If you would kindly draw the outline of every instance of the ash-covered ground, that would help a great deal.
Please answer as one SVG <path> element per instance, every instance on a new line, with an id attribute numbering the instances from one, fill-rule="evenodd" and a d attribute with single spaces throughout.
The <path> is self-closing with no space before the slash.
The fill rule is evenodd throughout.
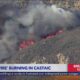
<path id="1" fill-rule="evenodd" d="M 30 4 L 28 1 L 28 5 L 24 6 L 26 7 L 20 8 L 20 7 L 10 3 L 11 4 L 5 4 L 0 6 L 0 63 L 78 63 L 80 62 L 79 57 L 80 57 L 79 53 L 80 49 L 79 43 L 80 44 L 79 38 L 80 30 L 80 10 L 78 9 L 66 9 L 60 8 L 53 4 L 51 5 L 47 5 L 45 4 L 41 1 L 37 0 L 37 2 L 32 0 Z"/>

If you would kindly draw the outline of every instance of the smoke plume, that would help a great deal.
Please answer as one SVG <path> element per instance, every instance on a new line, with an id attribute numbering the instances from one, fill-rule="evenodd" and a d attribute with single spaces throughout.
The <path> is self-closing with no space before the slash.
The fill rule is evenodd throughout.
<path id="1" fill-rule="evenodd" d="M 78 10 L 67 10 L 60 8 L 56 7 L 56 5 L 48 5 L 44 4 L 41 2 L 39 3 L 38 3 L 34 5 L 33 3 L 28 5 L 26 8 L 26 9 L 21 10 L 14 6 L 9 5 L 7 6 L 1 6 L 0 11 L 1 12 L 0 17 L 0 61 L 12 56 L 13 55 L 17 54 L 19 43 L 25 40 L 27 40 L 31 39 L 36 41 L 41 40 L 41 38 L 50 34 L 54 34 L 58 31 L 62 29 L 65 30 L 70 30 L 80 26 L 80 11 Z"/>

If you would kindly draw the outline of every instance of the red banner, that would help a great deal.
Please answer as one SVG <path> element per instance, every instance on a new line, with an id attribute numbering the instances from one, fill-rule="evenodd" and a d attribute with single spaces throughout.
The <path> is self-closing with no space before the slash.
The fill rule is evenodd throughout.
<path id="1" fill-rule="evenodd" d="M 80 72 L 80 64 L 68 64 L 68 72 Z"/>

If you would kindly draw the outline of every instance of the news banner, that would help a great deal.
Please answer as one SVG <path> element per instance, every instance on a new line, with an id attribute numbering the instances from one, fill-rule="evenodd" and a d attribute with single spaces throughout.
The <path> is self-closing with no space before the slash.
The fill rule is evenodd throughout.
<path id="1" fill-rule="evenodd" d="M 80 64 L 0 64 L 0 75 L 5 75 L 9 76 L 10 74 L 11 76 L 15 75 L 13 76 L 18 75 L 30 75 L 28 76 L 32 75 L 30 76 L 35 75 L 39 75 L 43 76 L 47 75 L 51 76 L 49 75 L 53 76 L 51 75 L 80 75 Z"/>

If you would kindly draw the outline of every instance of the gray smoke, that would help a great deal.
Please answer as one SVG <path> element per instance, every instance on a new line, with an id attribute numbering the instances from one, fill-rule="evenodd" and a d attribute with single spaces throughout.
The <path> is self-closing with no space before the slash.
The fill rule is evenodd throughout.
<path id="1" fill-rule="evenodd" d="M 15 7 L 10 7 L 10 6 L 5 8 L 5 6 L 1 7 L 0 10 L 1 13 L 0 20 L 1 18 L 0 23 L 0 61 L 1 61 L 16 54 L 18 49 L 18 45 L 21 41 L 29 39 L 40 40 L 42 36 L 46 36 L 46 35 L 54 33 L 59 30 L 62 29 L 67 30 L 75 28 L 79 26 L 80 26 L 80 11 L 70 10 L 65 10 L 61 8 L 59 8 L 54 5 L 51 6 L 43 4 L 41 1 L 40 3 L 34 4 L 36 5 L 32 4 L 28 5 L 26 9 L 23 10 L 23 11 L 19 9 L 14 6 Z"/>
<path id="2" fill-rule="evenodd" d="M 20 17 L 19 16 L 18 21 L 24 25 L 25 26 L 33 27 L 29 29 L 34 29 L 30 31 L 34 31 L 32 32 L 36 34 L 34 35 L 43 36 L 41 35 L 46 35 L 50 33 L 52 33 L 59 29 L 63 28 L 64 29 L 73 28 L 80 25 L 79 19 L 76 14 L 77 12 L 75 14 L 73 10 L 72 12 L 69 10 L 65 10 L 61 8 L 57 8 L 55 5 L 49 6 L 45 5 L 42 3 L 43 4 L 39 4 L 34 6 L 35 5 L 31 6 L 30 5 L 29 11 L 28 11 L 26 15 L 26 13 Z"/>

